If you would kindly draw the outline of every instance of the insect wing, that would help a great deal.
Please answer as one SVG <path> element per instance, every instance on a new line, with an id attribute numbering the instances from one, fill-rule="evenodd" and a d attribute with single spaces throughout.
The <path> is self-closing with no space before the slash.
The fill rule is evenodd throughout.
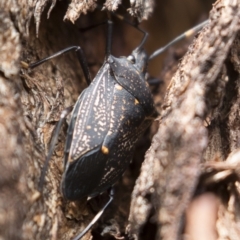
<path id="1" fill-rule="evenodd" d="M 147 120 L 144 110 L 141 105 L 136 98 L 120 85 L 115 83 L 115 87 L 113 93 L 113 99 L 111 108 L 111 112 L 110 127 L 108 132 L 104 140 L 103 145 L 105 149 L 108 149 L 107 153 L 108 157 L 107 159 L 107 163 L 104 169 L 103 175 L 97 187 L 93 192 L 100 192 L 105 190 L 111 185 L 117 181 L 122 175 L 128 166 L 133 156 L 134 149 L 136 141 L 138 140 L 142 133 L 150 124 L 153 120 Z"/>
<path id="2" fill-rule="evenodd" d="M 109 129 L 110 112 L 112 101 L 112 94 L 114 87 L 114 82 L 115 82 L 110 74 L 109 66 L 106 62 L 102 67 L 93 81 L 90 85 L 79 98 L 74 108 L 68 131 L 66 148 L 65 151 L 65 158 L 66 159 L 65 171 L 62 183 L 62 192 L 65 197 L 70 200 L 76 200 L 85 196 L 92 195 L 92 191 L 100 180 L 103 174 L 102 173 L 106 163 L 107 156 L 101 152 L 101 147 L 105 137 Z M 89 169 L 91 169 L 91 175 L 89 175 Z M 71 143 L 70 149 L 67 149 Z"/>
<path id="3" fill-rule="evenodd" d="M 100 69 L 99 73 L 95 78 L 88 88 L 84 92 L 83 97 L 80 97 L 80 103 L 78 108 L 78 101 L 76 107 L 73 112 L 72 118 L 75 123 L 69 131 L 69 132 L 73 131 L 72 142 L 68 159 L 70 162 L 80 158 L 79 157 L 102 144 L 104 138 L 108 131 L 108 125 L 110 118 L 110 110 L 112 102 L 112 92 L 114 87 L 114 83 L 111 78 L 108 64 L 104 64 L 104 66 Z"/>
<path id="4" fill-rule="evenodd" d="M 102 178 L 106 162 L 107 162 L 107 156 L 102 153 L 99 145 L 97 148 L 93 149 L 82 156 L 78 159 L 73 162 L 67 164 L 62 181 L 62 190 L 63 196 L 67 199 L 71 201 L 75 201 L 80 199 L 84 197 L 94 196 L 102 192 L 96 192 L 95 190 L 99 183 Z"/>
<path id="5" fill-rule="evenodd" d="M 64 155 L 64 168 L 65 168 L 68 161 L 68 158 L 70 149 L 72 142 L 73 130 L 75 125 L 76 119 L 77 114 L 76 114 L 79 110 L 80 105 L 82 101 L 83 98 L 84 100 L 84 94 L 86 90 L 87 89 L 83 90 L 76 103 L 73 109 L 72 113 L 72 117 L 69 124 L 67 135 L 65 146 Z"/>

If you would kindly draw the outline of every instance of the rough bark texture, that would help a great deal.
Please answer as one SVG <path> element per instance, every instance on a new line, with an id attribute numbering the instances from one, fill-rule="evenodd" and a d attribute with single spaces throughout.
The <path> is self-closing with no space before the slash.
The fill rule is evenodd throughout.
<path id="1" fill-rule="evenodd" d="M 130 232 L 139 235 L 139 230 L 146 222 L 152 209 L 156 208 L 155 219 L 158 224 L 158 238 L 165 239 L 178 239 L 183 234 L 184 220 L 184 213 L 190 203 L 191 198 L 200 191 L 207 191 L 208 184 L 199 181 L 201 176 L 208 172 L 202 171 L 201 166 L 210 161 L 214 161 L 217 155 L 222 162 L 234 150 L 239 147 L 238 132 L 238 102 L 238 86 L 237 53 L 239 22 L 240 1 L 218 1 L 214 5 L 209 17 L 209 23 L 194 42 L 178 67 L 178 70 L 170 82 L 163 104 L 158 131 L 153 139 L 151 147 L 147 153 L 138 179 L 133 192 L 130 214 Z M 235 205 L 236 198 L 235 194 L 239 194 L 234 186 L 235 192 L 229 192 L 227 185 L 236 185 L 235 178 L 228 182 L 227 177 L 234 173 L 230 173 L 220 180 L 226 184 L 224 191 L 228 192 L 228 202 L 234 195 L 234 206 L 232 210 L 236 216 L 233 221 L 237 222 L 238 210 Z M 235 223 L 233 231 L 223 226 L 229 239 L 238 239 L 236 233 L 240 230 Z M 220 230 L 218 230 L 219 239 L 225 239 Z M 216 167 L 213 163 L 211 171 L 217 174 Z M 217 185 L 213 192 L 219 195 Z M 221 195 L 217 196 L 221 199 Z"/>
<path id="2" fill-rule="evenodd" d="M 163 72 L 159 73 L 160 62 L 156 60 L 152 65 L 158 66 L 150 72 L 158 74 L 165 84 L 153 89 L 157 108 L 161 115 L 139 143 L 134 160 L 124 176 L 116 186 L 116 196 L 114 201 L 97 225 L 83 238 L 104 239 L 155 239 L 240 239 L 239 145 L 239 106 L 240 82 L 239 56 L 240 0 L 218 0 L 211 11 L 208 24 L 194 41 L 179 65 L 176 65 L 176 58 L 181 58 L 184 47 L 170 53 Z M 62 160 L 67 126 L 67 121 L 63 127 L 49 167 L 42 193 L 38 187 L 41 171 L 49 146 L 53 130 L 63 109 L 73 104 L 86 85 L 78 62 L 73 54 L 67 54 L 30 71 L 20 68 L 20 61 L 33 62 L 43 58 L 71 45 L 80 45 L 84 49 L 93 75 L 95 75 L 104 58 L 106 33 L 103 26 L 85 32 L 78 29 L 104 21 L 107 13 L 98 11 L 89 12 L 97 7 L 97 1 L 73 1 L 69 4 L 65 1 L 47 1 L 8 0 L 0 2 L 0 135 L 1 142 L 0 147 L 0 239 L 72 239 L 75 234 L 81 232 L 108 198 L 106 193 L 87 202 L 85 198 L 81 202 L 73 203 L 63 199 L 60 190 L 61 177 L 63 172 Z M 113 40 L 113 53 L 118 56 L 128 54 L 140 41 L 142 35 L 132 28 L 121 22 L 116 22 Z M 109 10 L 113 11 L 122 6 L 139 20 L 146 19 L 152 11 L 153 1 L 133 1 L 129 4 L 118 0 L 113 1 L 107 0 L 103 5 Z M 150 33 L 150 46 L 145 46 L 151 52 L 156 49 L 153 39 L 160 45 L 159 21 L 163 23 L 164 12 L 157 12 L 158 22 L 143 23 Z M 144 151 L 148 148 L 150 136 L 158 129 L 140 171 Z M 199 228 L 206 229 L 205 235 L 198 235 Z M 162 35 L 171 35 L 169 26 Z M 200 2 L 196 1 L 196 8 L 200 8 Z M 181 32 L 178 22 L 175 27 Z M 204 216 L 212 216 L 205 221 Z M 192 13 L 194 8 L 189 5 Z M 174 17 L 168 17 L 174 22 Z M 79 17 L 83 13 L 87 15 Z"/>

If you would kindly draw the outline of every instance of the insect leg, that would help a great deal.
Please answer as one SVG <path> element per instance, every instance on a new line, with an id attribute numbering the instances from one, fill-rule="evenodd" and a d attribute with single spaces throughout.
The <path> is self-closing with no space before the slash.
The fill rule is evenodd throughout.
<path id="1" fill-rule="evenodd" d="M 194 35 L 195 34 L 205 26 L 208 22 L 208 20 L 205 21 L 188 30 L 174 39 L 170 42 L 164 46 L 153 52 L 149 58 L 149 60 L 150 60 L 159 55 L 171 47 L 171 46 L 180 41 Z"/>
<path id="2" fill-rule="evenodd" d="M 112 26 L 113 24 L 111 20 L 108 20 L 107 23 L 107 34 L 106 49 L 106 56 L 105 58 L 107 59 L 111 53 L 112 37 Z"/>
<path id="3" fill-rule="evenodd" d="M 108 59 L 107 58 L 111 53 L 111 47 L 112 43 L 111 45 L 112 39 L 112 24 L 113 24 L 111 20 L 111 16 L 107 11 L 108 17 L 108 21 L 106 21 L 92 25 L 84 28 L 80 28 L 79 30 L 84 32 L 99 26 L 103 25 L 107 23 L 107 33 L 106 50 L 106 57 L 104 58 Z"/>
<path id="4" fill-rule="evenodd" d="M 98 213 L 92 220 L 88 225 L 83 231 L 84 232 L 82 232 L 76 236 L 75 236 L 73 240 L 78 240 L 82 238 L 91 228 L 99 219 L 101 217 L 105 210 L 112 201 L 114 197 L 114 189 L 112 188 L 111 187 L 109 195 L 109 199 L 108 201 Z"/>
<path id="5" fill-rule="evenodd" d="M 60 129 L 63 123 L 63 121 L 72 110 L 73 108 L 73 106 L 69 106 L 71 107 L 68 107 L 62 111 L 59 122 L 57 124 L 54 130 L 54 132 L 50 145 L 48 154 L 45 160 L 45 162 L 42 170 L 40 179 L 39 186 L 40 191 L 42 191 L 43 186 L 45 177 L 49 162 L 52 156 L 54 149 L 55 146 L 60 132 Z"/>
<path id="6" fill-rule="evenodd" d="M 163 80 L 156 78 L 148 78 L 147 80 L 148 84 L 152 86 L 159 85 L 161 83 L 163 83 Z"/>
<path id="7" fill-rule="evenodd" d="M 107 23 L 107 33 L 106 50 L 106 58 L 105 56 L 106 60 L 111 53 L 112 37 L 112 24 L 113 24 L 111 20 L 109 19 L 110 20 L 106 21 L 105 21 L 101 23 L 95 24 L 84 28 L 78 29 L 81 31 L 87 31 L 91 29 Z M 111 17 L 110 16 L 108 13 L 109 18 Z"/>
<path id="8" fill-rule="evenodd" d="M 88 67 L 85 55 L 80 46 L 72 46 L 67 48 L 66 48 L 52 55 L 34 63 L 30 64 L 24 63 L 26 62 L 21 62 L 22 66 L 22 67 L 32 69 L 42 64 L 47 61 L 59 56 L 63 55 L 65 53 L 72 52 L 70 51 L 75 51 L 78 59 L 81 65 L 86 81 L 89 86 L 91 82 L 91 80 L 90 73 Z"/>

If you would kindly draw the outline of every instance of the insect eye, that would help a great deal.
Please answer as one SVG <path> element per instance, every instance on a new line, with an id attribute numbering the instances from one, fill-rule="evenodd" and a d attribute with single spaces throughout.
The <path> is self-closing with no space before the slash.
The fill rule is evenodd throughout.
<path id="1" fill-rule="evenodd" d="M 134 64 L 136 63 L 136 60 L 134 56 L 133 55 L 129 55 L 127 58 L 128 60 Z"/>

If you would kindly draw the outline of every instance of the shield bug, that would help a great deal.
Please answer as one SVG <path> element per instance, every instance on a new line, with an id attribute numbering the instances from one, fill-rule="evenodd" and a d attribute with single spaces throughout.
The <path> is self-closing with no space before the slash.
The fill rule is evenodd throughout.
<path id="1" fill-rule="evenodd" d="M 67 114 L 72 110 L 72 113 L 67 133 L 64 155 L 64 171 L 61 186 L 62 193 L 65 199 L 72 201 L 76 201 L 85 197 L 93 197 L 111 188 L 122 175 L 128 166 L 133 156 L 134 148 L 137 141 L 141 135 L 152 122 L 154 120 L 155 112 L 153 99 L 147 81 L 147 67 L 148 61 L 161 53 L 173 44 L 189 34 L 188 32 L 174 40 L 164 47 L 156 51 L 149 57 L 144 50 L 143 46 L 147 38 L 147 33 L 137 27 L 136 28 L 144 33 L 144 37 L 140 45 L 127 57 L 114 57 L 111 53 L 112 22 L 109 19 L 108 24 L 107 44 L 105 61 L 94 79 L 91 81 L 87 63 L 83 52 L 80 47 L 76 46 L 70 47 L 42 60 L 26 66 L 29 68 L 33 68 L 51 59 L 70 51 L 75 51 L 83 70 L 84 75 L 89 86 L 82 92 L 74 106 L 64 110 L 57 125 L 56 129 L 45 164 L 45 169 L 51 157 L 59 132 L 62 123 Z M 83 232 L 76 236 L 74 240 L 80 239 L 91 227 L 99 218 L 105 209 L 113 199 L 111 190 L 109 201 L 95 217 Z M 206 22 L 196 27 L 191 33 L 198 31 Z M 41 181 L 43 183 L 45 171 L 43 170 Z"/>

